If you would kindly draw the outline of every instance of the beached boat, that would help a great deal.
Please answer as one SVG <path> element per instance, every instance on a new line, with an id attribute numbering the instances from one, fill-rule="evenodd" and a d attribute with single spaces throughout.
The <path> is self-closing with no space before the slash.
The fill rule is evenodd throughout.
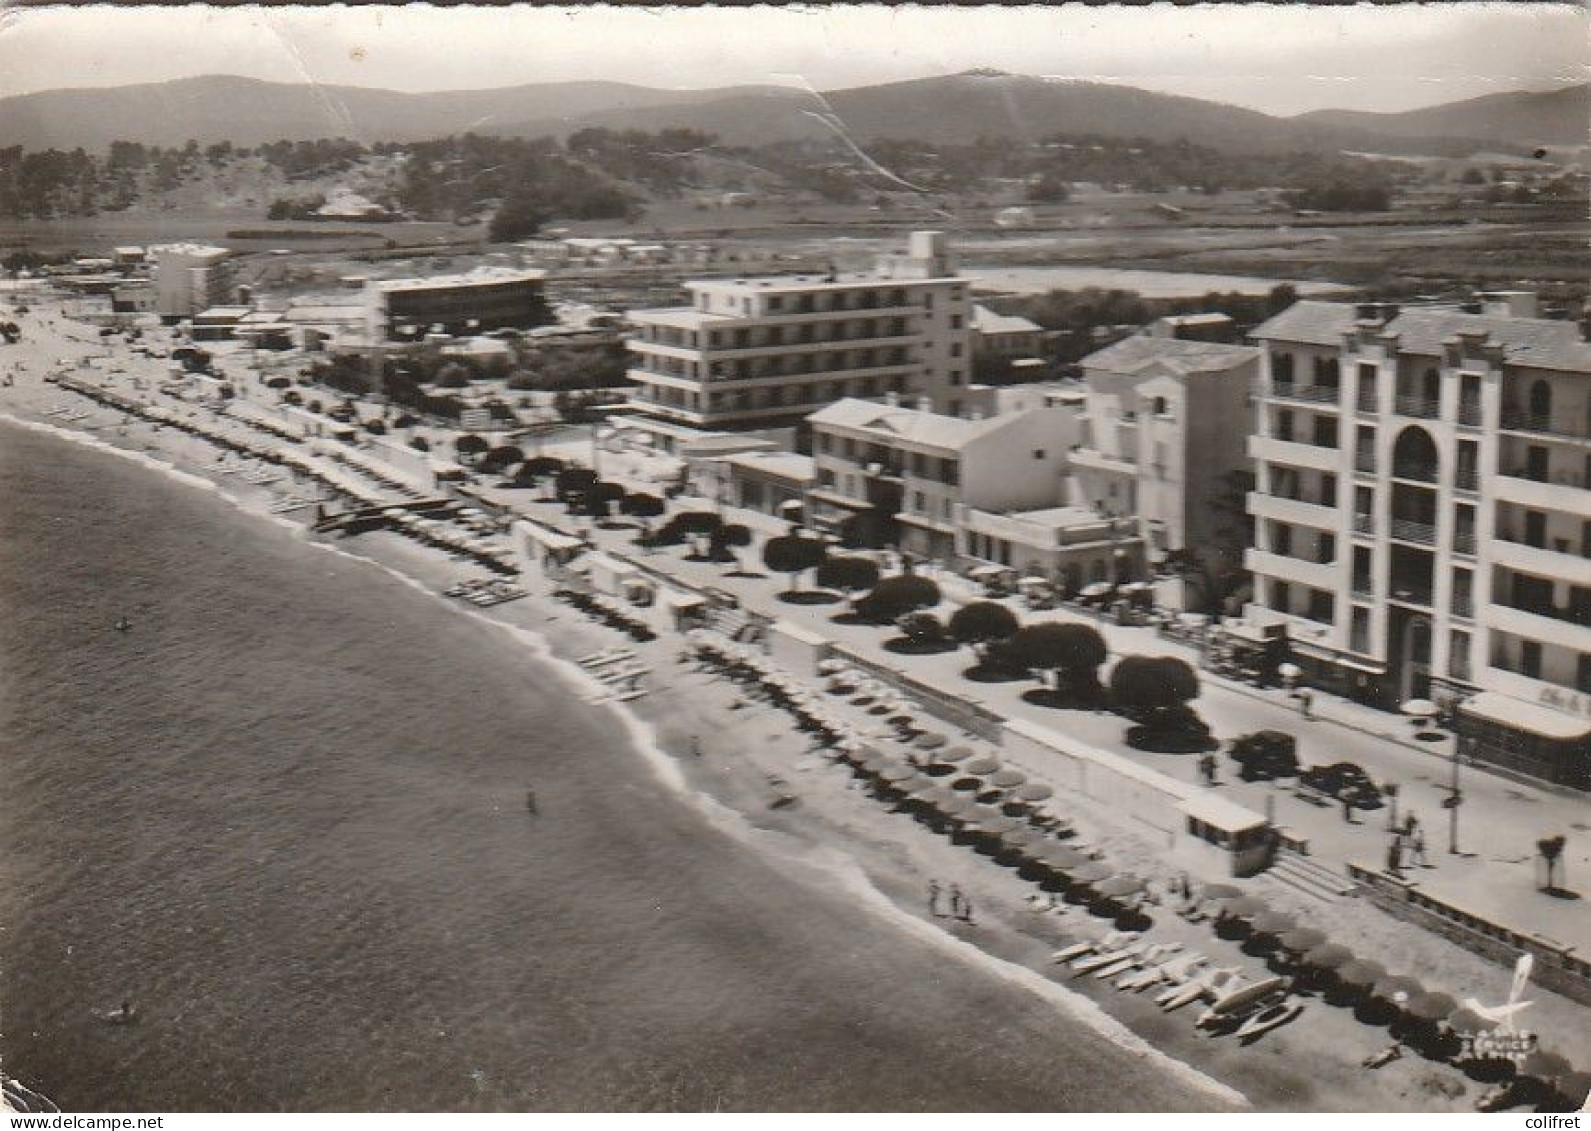
<path id="1" fill-rule="evenodd" d="M 1117 983 L 1118 988 L 1136 992 L 1167 981 L 1179 986 L 1192 979 L 1198 969 L 1209 960 L 1203 954 L 1191 954 L 1161 964 L 1157 966 L 1130 973 L 1122 977 Z"/>
<path id="2" fill-rule="evenodd" d="M 1072 961 L 1070 965 L 1077 974 L 1085 974 L 1114 963 L 1122 959 L 1135 957 L 1148 949 L 1149 944 L 1140 941 L 1112 950 L 1105 950 Z"/>
<path id="3" fill-rule="evenodd" d="M 1195 1026 L 1208 1029 L 1226 1024 L 1234 1024 L 1251 1016 L 1285 995 L 1290 985 L 1289 979 L 1279 977 L 1271 977 L 1247 984 L 1232 987 L 1215 999 L 1197 1019 Z"/>
<path id="4" fill-rule="evenodd" d="M 1264 1007 L 1244 1021 L 1234 1034 L 1241 1042 L 1250 1042 L 1267 1032 L 1290 1022 L 1304 1011 L 1303 1003 L 1285 999 Z"/>
<path id="5" fill-rule="evenodd" d="M 1120 976 L 1128 971 L 1159 963 L 1180 948 L 1181 944 L 1173 942 L 1153 945 L 1139 955 L 1125 956 L 1094 971 L 1094 977 L 1099 980 L 1107 980 Z"/>
<path id="6" fill-rule="evenodd" d="M 1057 950 L 1052 953 L 1052 960 L 1056 963 L 1064 963 L 1102 948 L 1112 948 L 1135 940 L 1140 933 L 1127 931 L 1112 931 L 1101 939 L 1082 941 Z"/>
<path id="7" fill-rule="evenodd" d="M 1240 968 L 1228 967 L 1208 971 L 1180 985 L 1164 991 L 1156 1000 L 1166 1012 L 1171 1012 L 1206 996 L 1219 995 L 1241 981 Z"/>

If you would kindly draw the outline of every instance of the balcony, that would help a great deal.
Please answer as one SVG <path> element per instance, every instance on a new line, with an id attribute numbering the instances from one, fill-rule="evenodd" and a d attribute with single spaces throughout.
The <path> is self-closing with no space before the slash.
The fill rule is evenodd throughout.
<path id="1" fill-rule="evenodd" d="M 1355 513 L 1353 517 L 1353 533 L 1369 535 L 1374 533 L 1375 527 L 1375 520 L 1373 514 Z"/>
<path id="2" fill-rule="evenodd" d="M 1359 414 L 1373 416 L 1379 414 L 1379 407 L 1378 398 L 1374 389 L 1368 389 L 1360 388 L 1357 395 L 1355 404 L 1356 410 Z"/>
<path id="3" fill-rule="evenodd" d="M 1486 610 L 1486 622 L 1491 628 L 1535 641 L 1544 642 L 1591 654 L 1591 625 L 1583 619 L 1574 619 L 1567 608 L 1535 611 L 1495 601 Z"/>
<path id="4" fill-rule="evenodd" d="M 1268 436 L 1250 436 L 1249 441 L 1249 455 L 1256 460 L 1335 473 L 1339 466 L 1340 458 L 1338 449 Z"/>
<path id="5" fill-rule="evenodd" d="M 1591 560 L 1577 553 L 1573 547 L 1565 553 L 1543 547 L 1535 547 L 1509 537 L 1509 532 L 1499 529 L 1491 546 L 1491 558 L 1494 564 L 1537 576 L 1554 578 L 1570 584 L 1591 587 Z"/>
<path id="6" fill-rule="evenodd" d="M 1455 471 L 1454 482 L 1454 490 L 1470 493 L 1478 493 L 1479 487 L 1479 479 L 1478 470 L 1471 468 L 1460 468 Z"/>
<path id="7" fill-rule="evenodd" d="M 1247 496 L 1247 508 L 1249 513 L 1258 518 L 1272 519 L 1294 524 L 1301 524 L 1319 529 L 1336 530 L 1338 523 L 1338 511 L 1334 508 L 1301 499 L 1294 499 L 1278 495 L 1250 492 Z"/>
<path id="8" fill-rule="evenodd" d="M 1434 597 L 1433 590 L 1429 583 L 1421 580 L 1407 580 L 1394 577 L 1389 585 L 1389 601 L 1429 610 L 1434 608 Z"/>
<path id="9" fill-rule="evenodd" d="M 1467 619 L 1473 619 L 1473 602 L 1469 597 L 1461 596 L 1454 596 L 1451 605 L 1451 614 L 1456 617 Z"/>
<path id="10" fill-rule="evenodd" d="M 1478 428 L 1482 426 L 1483 418 L 1481 405 L 1477 402 L 1460 401 L 1457 419 L 1460 426 L 1468 428 Z"/>
<path id="11" fill-rule="evenodd" d="M 1082 447 L 1072 449 L 1069 453 L 1069 462 L 1074 467 L 1080 467 L 1127 476 L 1136 476 L 1138 469 L 1136 462 L 1122 457 L 1110 455 L 1093 448 Z"/>
<path id="12" fill-rule="evenodd" d="M 1367 447 L 1360 447 L 1355 450 L 1354 461 L 1354 468 L 1357 473 L 1373 475 L 1376 469 L 1375 453 L 1373 448 Z"/>
<path id="13" fill-rule="evenodd" d="M 1245 552 L 1245 568 L 1255 574 L 1298 583 L 1333 593 L 1338 587 L 1337 563 L 1319 563 L 1263 550 L 1251 548 Z"/>
<path id="14" fill-rule="evenodd" d="M 922 341 L 922 334 L 913 330 L 898 335 L 878 334 L 869 337 L 826 339 L 807 342 L 784 342 L 715 347 L 699 351 L 696 356 L 709 361 L 748 359 L 760 356 L 786 356 L 822 352 L 898 346 Z"/>
<path id="15" fill-rule="evenodd" d="M 1393 466 L 1392 477 L 1396 479 L 1433 484 L 1437 482 L 1438 469 L 1435 465 L 1409 461 L 1396 461 Z"/>
<path id="16" fill-rule="evenodd" d="M 1455 532 L 1453 536 L 1452 553 L 1469 557 L 1475 557 L 1477 546 L 1477 540 L 1473 533 L 1467 533 Z"/>
<path id="17" fill-rule="evenodd" d="M 1354 599 L 1362 601 L 1371 601 L 1374 597 L 1374 589 L 1372 579 L 1356 577 L 1352 580 L 1350 588 L 1351 595 Z"/>
<path id="18" fill-rule="evenodd" d="M 1553 510 L 1579 516 L 1591 509 L 1591 495 L 1579 479 L 1566 475 L 1567 482 L 1544 482 L 1531 478 L 1524 469 L 1516 469 L 1511 471 L 1502 471 L 1493 482 L 1493 490 L 1497 500 L 1535 509 Z"/>
<path id="19" fill-rule="evenodd" d="M 1390 525 L 1390 536 L 1394 540 L 1430 546 L 1436 545 L 1436 526 L 1408 519 L 1393 518 Z"/>
<path id="20" fill-rule="evenodd" d="M 1271 398 L 1284 400 L 1336 407 L 1340 399 L 1341 388 L 1332 386 L 1316 386 L 1293 384 L 1277 384 L 1272 387 Z"/>
<path id="21" fill-rule="evenodd" d="M 1394 411 L 1401 416 L 1425 419 L 1437 419 L 1440 415 L 1440 402 L 1419 397 L 1399 395 L 1394 398 Z"/>
<path id="22" fill-rule="evenodd" d="M 1548 414 L 1538 414 L 1504 407 L 1501 414 L 1501 426 L 1503 430 L 1524 432 L 1538 435 L 1583 442 L 1591 439 L 1585 428 L 1577 428 L 1567 421 L 1556 419 Z"/>

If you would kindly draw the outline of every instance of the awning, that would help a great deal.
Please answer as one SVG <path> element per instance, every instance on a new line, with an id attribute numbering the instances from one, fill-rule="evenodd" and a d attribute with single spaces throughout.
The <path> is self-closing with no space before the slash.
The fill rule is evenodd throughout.
<path id="1" fill-rule="evenodd" d="M 861 511 L 869 511 L 875 509 L 874 505 L 863 499 L 858 499 L 821 489 L 814 489 L 807 492 L 809 498 L 850 510 Z"/>
<path id="2" fill-rule="evenodd" d="M 1482 692 L 1460 704 L 1462 713 L 1507 727 L 1550 739 L 1564 741 L 1582 738 L 1591 733 L 1591 719 L 1566 714 L 1540 705 L 1518 700 L 1498 692 Z"/>
<path id="3" fill-rule="evenodd" d="M 707 604 L 706 598 L 698 594 L 666 591 L 661 594 L 661 601 L 665 606 L 676 609 L 682 609 L 699 607 Z"/>
<path id="4" fill-rule="evenodd" d="M 975 580 L 994 577 L 1015 572 L 1011 567 L 990 564 L 975 567 L 968 571 L 967 576 Z"/>
<path id="5" fill-rule="evenodd" d="M 578 548 L 584 545 L 581 539 L 529 523 L 518 523 L 518 527 L 531 540 L 548 549 L 561 551 Z"/>
<path id="6" fill-rule="evenodd" d="M 1289 648 L 1300 655 L 1375 675 L 1385 674 L 1385 662 L 1361 658 L 1325 647 L 1294 639 L 1289 641 Z"/>
<path id="7" fill-rule="evenodd" d="M 1178 807 L 1184 814 L 1216 828 L 1233 833 L 1264 827 L 1268 823 L 1264 816 L 1235 803 L 1211 794 L 1198 794 L 1182 801 Z"/>

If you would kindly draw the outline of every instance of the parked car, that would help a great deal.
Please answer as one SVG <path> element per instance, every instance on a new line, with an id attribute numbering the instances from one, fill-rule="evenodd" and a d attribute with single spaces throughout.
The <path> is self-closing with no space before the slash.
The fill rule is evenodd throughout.
<path id="1" fill-rule="evenodd" d="M 1300 784 L 1338 800 L 1347 800 L 1357 808 L 1374 809 L 1382 805 L 1381 791 L 1362 768 L 1350 761 L 1323 766 L 1311 766 L 1299 775 Z"/>
<path id="2" fill-rule="evenodd" d="M 1234 738 L 1230 743 L 1229 754 L 1240 766 L 1239 775 L 1245 781 L 1259 781 L 1298 776 L 1300 771 L 1296 750 L 1296 737 L 1290 734 L 1275 730 L 1263 730 Z"/>

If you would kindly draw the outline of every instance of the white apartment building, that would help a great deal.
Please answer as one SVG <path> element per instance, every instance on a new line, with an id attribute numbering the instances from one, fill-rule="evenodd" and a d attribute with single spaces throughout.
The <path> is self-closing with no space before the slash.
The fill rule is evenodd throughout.
<path id="1" fill-rule="evenodd" d="M 146 254 L 154 261 L 151 275 L 155 293 L 154 310 L 168 322 L 190 317 L 211 307 L 225 303 L 230 296 L 230 274 L 226 261 L 232 253 L 223 247 L 184 243 L 149 247 Z"/>
<path id="2" fill-rule="evenodd" d="M 938 411 L 961 413 L 971 373 L 969 280 L 954 273 L 941 232 L 914 232 L 905 253 L 881 257 L 873 271 L 688 281 L 689 306 L 628 312 L 637 331 L 628 344 L 635 357 L 629 423 L 642 428 L 655 421 L 658 440 L 670 448 L 684 429 L 729 431 L 791 427 L 822 406 L 847 398 L 879 398 L 891 393 L 914 401 L 926 397 Z"/>
<path id="3" fill-rule="evenodd" d="M 1247 541 L 1242 518 L 1242 493 L 1251 465 L 1245 445 L 1254 425 L 1253 386 L 1258 376 L 1260 351 L 1255 347 L 1173 338 L 1144 332 L 1096 352 L 1081 360 L 1086 396 L 1082 433 L 1071 457 L 1077 500 L 1107 515 L 1130 517 L 1154 562 L 1174 550 L 1190 550 L 1202 556 L 1230 554 L 1234 569 Z"/>
<path id="4" fill-rule="evenodd" d="M 1300 302 L 1254 331 L 1264 348 L 1259 427 L 1250 444 L 1258 479 L 1249 503 L 1257 539 L 1246 560 L 1256 579 L 1252 619 L 1285 623 L 1295 658 L 1323 683 L 1385 706 L 1416 698 L 1452 696 L 1459 704 L 1460 742 L 1476 757 L 1545 779 L 1591 788 L 1591 349 L 1574 323 L 1535 318 L 1531 296 L 1511 294 L 1487 304 L 1483 313 Z"/>
<path id="5" fill-rule="evenodd" d="M 956 417 L 933 412 L 927 398 L 907 406 L 891 395 L 884 404 L 847 398 L 810 416 L 816 484 L 807 492 L 808 514 L 814 525 L 851 536 L 863 545 L 896 547 L 923 557 L 950 563 L 962 548 L 960 520 L 966 507 L 995 513 L 1054 506 L 1061 502 L 1067 453 L 1075 434 L 1075 411 L 1068 408 L 1043 408 L 987 418 Z"/>

